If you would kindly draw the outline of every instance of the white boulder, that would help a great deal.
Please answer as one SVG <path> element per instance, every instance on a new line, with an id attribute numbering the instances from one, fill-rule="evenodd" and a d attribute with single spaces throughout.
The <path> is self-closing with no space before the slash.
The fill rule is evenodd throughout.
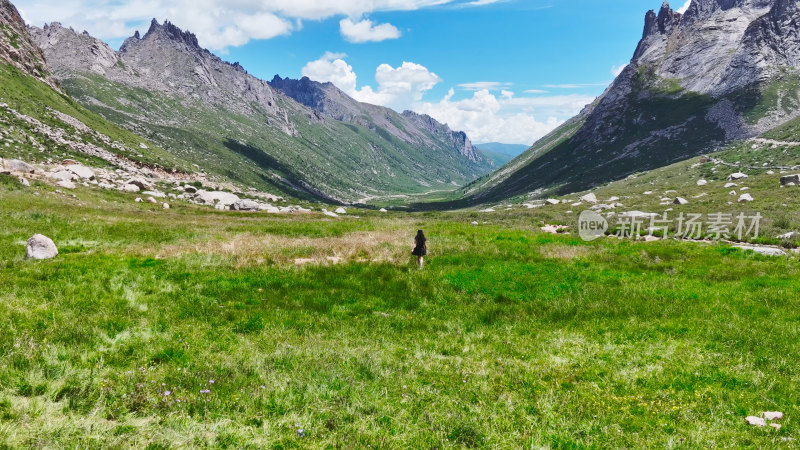
<path id="1" fill-rule="evenodd" d="M 580 200 L 589 203 L 596 203 L 599 201 L 594 193 L 589 193 L 579 198 Z"/>
<path id="2" fill-rule="evenodd" d="M 739 196 L 738 202 L 750 202 L 754 200 L 752 196 L 748 193 L 746 193 Z"/>
<path id="3" fill-rule="evenodd" d="M 37 234 L 28 239 L 26 246 L 26 258 L 39 260 L 48 259 L 52 259 L 58 255 L 58 250 L 52 239 L 40 234 Z"/>
<path id="4" fill-rule="evenodd" d="M 748 175 L 740 172 L 737 172 L 732 174 L 726 179 L 730 180 L 734 180 L 732 181 L 748 178 Z"/>
<path id="5" fill-rule="evenodd" d="M 347 214 L 347 213 L 346 209 L 342 207 L 338 207 L 334 212 L 340 215 Z"/>
<path id="6" fill-rule="evenodd" d="M 680 197 L 676 197 L 673 201 L 674 204 L 679 205 L 685 205 L 689 203 L 689 201 L 684 198 Z"/>
<path id="7" fill-rule="evenodd" d="M 71 172 L 81 178 L 84 179 L 90 180 L 95 178 L 95 174 L 93 170 L 89 168 L 82 165 L 76 164 L 71 165 L 67 166 L 67 170 Z"/>

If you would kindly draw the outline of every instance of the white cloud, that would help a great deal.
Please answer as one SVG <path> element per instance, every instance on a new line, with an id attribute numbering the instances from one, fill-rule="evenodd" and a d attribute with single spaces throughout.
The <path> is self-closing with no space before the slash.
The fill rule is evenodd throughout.
<path id="1" fill-rule="evenodd" d="M 623 64 L 623 65 L 616 66 L 612 66 L 611 71 L 611 72 L 614 77 L 618 77 L 624 70 L 627 66 L 627 64 Z"/>
<path id="2" fill-rule="evenodd" d="M 401 33 L 396 27 L 388 23 L 380 24 L 373 24 L 372 20 L 364 19 L 358 22 L 353 22 L 351 19 L 347 18 L 340 21 L 340 31 L 343 37 L 350 42 L 354 43 L 379 42 L 390 39 L 396 39 L 400 37 Z"/>
<path id="3" fill-rule="evenodd" d="M 322 58 L 308 63 L 303 69 L 303 75 L 320 82 L 330 81 L 346 93 L 360 101 L 390 107 L 398 111 L 409 109 L 430 115 L 455 130 L 465 131 L 473 141 L 531 144 L 577 113 L 595 98 L 576 94 L 527 97 L 516 97 L 510 83 L 494 82 L 466 83 L 469 88 L 485 87 L 482 89 L 475 89 L 471 97 L 455 100 L 456 91 L 452 88 L 439 102 L 426 101 L 423 96 L 442 80 L 424 66 L 406 61 L 399 67 L 395 68 L 387 64 L 380 65 L 376 70 L 375 79 L 378 87 L 358 86 L 356 73 L 345 60 L 346 56 L 342 54 L 326 53 Z M 546 94 L 546 91 L 532 90 L 527 93 Z"/>
<path id="4" fill-rule="evenodd" d="M 194 32 L 203 46 L 216 50 L 242 45 L 253 39 L 265 39 L 289 33 L 300 28 L 303 20 L 318 20 L 343 16 L 353 18 L 363 17 L 373 12 L 396 11 L 407 11 L 448 4 L 456 5 L 464 4 L 459 0 L 215 0 L 15 0 L 16 5 L 30 24 L 38 26 L 54 21 L 58 21 L 79 31 L 86 30 L 96 37 L 106 40 L 116 40 L 131 36 L 135 30 L 146 31 L 153 16 L 162 22 L 167 19 L 181 28 Z M 367 20 L 344 23 L 342 32 L 347 38 L 346 28 L 354 38 L 391 38 L 394 34 L 399 35 L 399 30 L 391 24 L 380 24 L 374 25 Z"/>
<path id="5" fill-rule="evenodd" d="M 552 84 L 544 85 L 545 88 L 554 89 L 580 89 L 590 87 L 602 87 L 607 86 L 611 83 L 609 82 L 603 83 L 594 83 L 572 84 Z"/>
<path id="6" fill-rule="evenodd" d="M 683 14 L 687 11 L 691 4 L 692 0 L 687 0 L 683 6 L 676 11 L 682 14 Z"/>
<path id="7" fill-rule="evenodd" d="M 530 90 L 525 90 L 524 93 L 529 94 L 545 94 L 550 92 L 546 90 L 536 89 L 528 89 Z"/>
<path id="8" fill-rule="evenodd" d="M 512 87 L 514 85 L 511 83 L 495 82 L 479 81 L 481 82 L 476 82 L 459 84 L 458 87 L 465 90 L 474 91 L 484 90 L 495 91 L 504 89 Z"/>
<path id="9" fill-rule="evenodd" d="M 403 62 L 401 66 L 394 68 L 387 64 L 382 64 L 376 69 L 375 78 L 378 87 L 374 89 L 370 86 L 357 87 L 357 76 L 350 65 L 344 59 L 347 55 L 328 53 L 318 60 L 310 62 L 302 69 L 302 74 L 313 80 L 323 82 L 330 81 L 347 94 L 360 101 L 389 107 L 399 110 L 406 109 L 422 99 L 423 95 L 442 80 L 424 66 L 411 62 Z"/>

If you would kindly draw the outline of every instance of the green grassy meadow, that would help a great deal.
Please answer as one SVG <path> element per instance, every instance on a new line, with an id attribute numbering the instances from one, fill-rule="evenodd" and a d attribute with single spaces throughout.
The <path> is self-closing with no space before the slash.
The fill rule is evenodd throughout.
<path id="1" fill-rule="evenodd" d="M 383 214 L 352 209 L 346 217 L 226 213 L 178 203 L 166 212 L 155 205 L 133 203 L 133 196 L 78 188 L 71 197 L 39 183 L 25 189 L 3 176 L 0 191 L 0 448 L 483 448 L 796 447 L 800 398 L 800 262 L 796 256 L 770 258 L 723 245 L 667 241 L 644 243 L 604 238 L 587 244 L 575 236 L 542 234 L 548 211 L 516 209 L 489 215 L 472 212 Z M 36 232 L 52 237 L 62 253 L 53 261 L 25 261 L 25 240 Z M 409 253 L 417 227 L 428 233 L 430 253 L 425 270 L 417 270 Z M 781 430 L 750 427 L 743 417 L 773 410 L 785 412 Z"/>

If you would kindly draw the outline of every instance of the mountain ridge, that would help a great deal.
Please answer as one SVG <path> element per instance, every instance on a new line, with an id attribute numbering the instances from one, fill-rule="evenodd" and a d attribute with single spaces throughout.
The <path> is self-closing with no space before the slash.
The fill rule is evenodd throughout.
<path id="1" fill-rule="evenodd" d="M 381 120 L 336 120 L 333 114 L 325 115 L 251 75 L 239 63 L 227 63 L 199 45 L 193 33 L 182 30 L 168 21 L 161 25 L 154 19 L 146 34 L 133 34 L 116 53 L 100 40 L 53 23 L 40 29 L 32 27 L 32 33 L 48 58 L 53 72 L 63 83 L 67 91 L 88 107 L 121 125 L 150 138 L 182 158 L 196 160 L 217 175 L 255 186 L 264 185 L 290 195 L 309 195 L 342 202 L 389 193 L 410 193 L 437 188 L 455 188 L 489 171 L 491 167 L 474 149 L 464 133 L 454 132 L 445 126 L 372 105 L 359 104 L 331 86 L 325 89 L 341 97 L 330 104 L 351 105 L 362 115 L 373 115 Z"/>

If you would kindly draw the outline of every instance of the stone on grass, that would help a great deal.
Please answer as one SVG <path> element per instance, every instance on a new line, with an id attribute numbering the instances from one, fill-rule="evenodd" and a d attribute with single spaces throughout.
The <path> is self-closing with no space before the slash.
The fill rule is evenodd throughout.
<path id="1" fill-rule="evenodd" d="M 684 198 L 680 197 L 676 197 L 673 201 L 674 204 L 679 205 L 685 205 L 689 203 L 689 201 Z"/>
<path id="2" fill-rule="evenodd" d="M 766 411 L 762 413 L 762 415 L 766 420 L 781 420 L 784 416 L 783 412 L 777 411 Z"/>
<path id="3" fill-rule="evenodd" d="M 382 208 L 378 211 L 384 213 L 388 212 L 389 211 L 384 208 Z"/>
<path id="4" fill-rule="evenodd" d="M 800 174 L 792 174 L 794 175 L 789 175 L 783 176 L 780 178 L 780 182 L 781 186 L 796 185 L 800 184 Z"/>
<path id="5" fill-rule="evenodd" d="M 35 168 L 32 166 L 22 161 L 14 159 L 9 160 L 4 161 L 5 168 L 12 172 L 31 173 L 35 173 Z"/>
<path id="6" fill-rule="evenodd" d="M 347 214 L 347 213 L 346 209 L 342 207 L 338 207 L 334 212 L 337 214 Z"/>
<path id="7" fill-rule="evenodd" d="M 231 209 L 238 211 L 247 211 L 252 212 L 259 211 L 260 207 L 259 203 L 253 200 L 247 199 L 241 199 L 231 204 Z"/>
<path id="8" fill-rule="evenodd" d="M 545 203 L 549 205 L 558 205 L 561 201 L 557 199 L 548 199 L 544 201 L 546 202 Z"/>
<path id="9" fill-rule="evenodd" d="M 696 182 L 696 184 L 699 186 L 704 186 L 708 184 L 708 181 L 703 179 L 701 179 Z"/>
<path id="10" fill-rule="evenodd" d="M 26 187 L 30 187 L 30 183 L 26 178 L 22 177 L 20 177 L 19 180 L 20 184 Z"/>
<path id="11" fill-rule="evenodd" d="M 322 209 L 322 213 L 327 216 L 330 217 L 339 217 L 339 215 L 333 212 L 331 212 L 326 209 Z"/>
<path id="12" fill-rule="evenodd" d="M 124 184 L 122 188 L 123 191 L 132 193 L 139 192 L 140 190 L 139 186 L 138 186 L 134 184 Z"/>
<path id="13" fill-rule="evenodd" d="M 764 418 L 753 416 L 747 416 L 745 419 L 749 424 L 755 426 L 762 427 L 766 426 L 766 422 Z"/>
<path id="14" fill-rule="evenodd" d="M 163 203 L 162 207 L 166 210 L 170 209 L 170 205 L 167 203 Z"/>
<path id="15" fill-rule="evenodd" d="M 792 240 L 797 238 L 800 237 L 800 233 L 796 232 L 797 231 L 793 231 L 776 237 L 779 239 L 786 240 Z"/>
<path id="16" fill-rule="evenodd" d="M 590 193 L 578 198 L 582 201 L 589 203 L 596 203 L 599 201 L 594 193 Z"/>
<path id="17" fill-rule="evenodd" d="M 729 182 L 724 185 L 724 188 L 729 188 L 738 186 L 738 184 L 736 183 Z"/>
<path id="18" fill-rule="evenodd" d="M 158 202 L 155 198 L 151 197 L 147 197 L 146 201 L 152 204 L 157 204 Z"/>
<path id="19" fill-rule="evenodd" d="M 50 174 L 49 177 L 60 181 L 72 181 L 78 177 L 70 171 L 63 170 Z"/>
<path id="20" fill-rule="evenodd" d="M 767 256 L 786 256 L 786 252 L 780 248 L 763 246 L 737 245 L 733 247 L 739 248 L 743 250 L 751 250 L 756 253 Z"/>
<path id="21" fill-rule="evenodd" d="M 52 239 L 40 234 L 37 234 L 28 239 L 26 246 L 26 258 L 39 260 L 52 259 L 58 255 L 58 250 Z"/>
<path id="22" fill-rule="evenodd" d="M 73 173 L 79 177 L 83 179 L 91 180 L 95 178 L 95 174 L 93 170 L 89 168 L 82 165 L 76 164 L 71 165 L 67 166 L 67 170 Z"/>
<path id="23" fill-rule="evenodd" d="M 730 175 L 729 174 L 728 180 L 739 180 L 743 179 L 748 178 L 748 175 L 745 174 L 740 172 L 737 172 Z"/>
<path id="24" fill-rule="evenodd" d="M 75 183 L 74 183 L 70 181 L 59 181 L 56 185 L 63 188 L 70 189 L 75 189 L 76 187 Z"/>
<path id="25" fill-rule="evenodd" d="M 754 200 L 752 196 L 748 193 L 746 193 L 739 196 L 738 202 L 750 202 Z"/>
<path id="26" fill-rule="evenodd" d="M 769 426 L 777 430 L 780 430 L 782 427 L 782 425 L 778 423 L 770 423 Z"/>
<path id="27" fill-rule="evenodd" d="M 143 199 L 139 197 L 138 196 L 135 200 L 136 203 L 142 203 L 143 201 Z"/>

